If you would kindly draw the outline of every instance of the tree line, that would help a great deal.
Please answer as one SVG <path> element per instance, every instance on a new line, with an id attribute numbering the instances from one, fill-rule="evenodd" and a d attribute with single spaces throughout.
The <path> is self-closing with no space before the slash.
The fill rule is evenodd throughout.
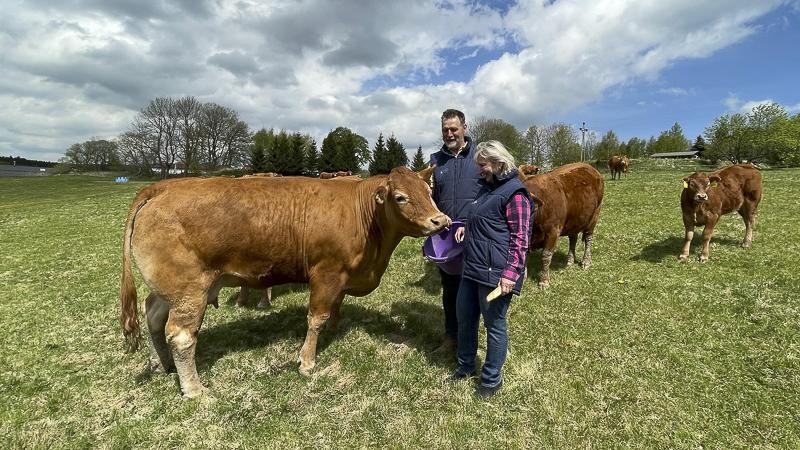
<path id="1" fill-rule="evenodd" d="M 93 139 L 71 145 L 61 163 L 79 170 L 101 170 L 124 169 L 148 176 L 184 175 L 216 172 L 226 169 L 235 169 L 241 172 L 274 172 L 286 175 L 316 176 L 321 172 L 349 171 L 355 173 L 367 172 L 371 175 L 389 172 L 394 166 L 408 166 L 417 171 L 428 165 L 421 145 L 410 162 L 404 144 L 393 134 L 386 138 L 380 132 L 371 150 L 366 138 L 343 126 L 330 131 L 319 147 L 313 137 L 305 133 L 262 128 L 253 134 L 233 109 L 190 97 L 177 98 L 154 98 L 136 117 L 127 130 L 114 140 Z M 785 166 L 800 166 L 800 114 L 791 116 L 779 104 L 771 103 L 756 107 L 750 113 L 721 116 L 692 142 L 687 139 L 679 123 L 647 140 L 634 137 L 622 142 L 611 129 L 599 138 L 595 131 L 584 133 L 569 124 L 531 125 L 524 132 L 502 119 L 481 117 L 468 124 L 469 133 L 475 142 L 493 139 L 505 143 L 518 162 L 550 168 L 577 161 L 604 163 L 611 155 L 622 154 L 636 159 L 654 154 L 697 150 L 713 162 L 725 160 L 735 163 L 745 161 Z"/>

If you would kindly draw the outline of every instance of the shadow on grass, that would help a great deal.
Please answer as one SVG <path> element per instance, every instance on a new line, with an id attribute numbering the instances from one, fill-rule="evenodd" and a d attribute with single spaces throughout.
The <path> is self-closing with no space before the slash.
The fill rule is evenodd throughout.
<path id="1" fill-rule="evenodd" d="M 659 263 L 669 258 L 673 258 L 677 259 L 684 241 L 683 237 L 672 236 L 653 243 L 648 245 L 641 250 L 639 254 L 629 258 L 633 261 L 645 261 L 655 263 Z M 696 232 L 690 250 L 690 257 L 696 257 L 699 253 L 702 241 L 701 233 Z M 725 237 L 713 237 L 711 241 L 712 245 L 714 244 L 738 246 L 742 243 L 738 240 Z"/>
<path id="2" fill-rule="evenodd" d="M 351 330 L 359 328 L 370 334 L 395 344 L 401 344 L 419 350 L 432 364 L 451 367 L 453 360 L 430 354 L 430 350 L 439 344 L 441 324 L 443 320 L 441 308 L 437 305 L 414 301 L 392 303 L 390 315 L 381 314 L 357 304 L 347 303 L 349 296 L 341 307 L 341 321 L 338 332 L 332 333 L 326 326 L 320 331 L 317 347 L 317 356 L 325 351 L 333 339 L 338 339 Z M 198 338 L 197 359 L 198 371 L 206 371 L 227 354 L 267 346 L 282 341 L 290 340 L 296 343 L 298 353 L 304 341 L 307 330 L 307 308 L 298 306 L 292 306 L 278 310 L 274 310 L 261 317 L 248 317 L 202 330 Z M 276 372 L 297 370 L 298 364 L 294 359 L 271 369 Z"/>
<path id="3" fill-rule="evenodd" d="M 433 263 L 426 261 L 423 266 L 424 270 L 422 276 L 418 280 L 408 283 L 409 286 L 420 287 L 428 294 L 434 295 L 438 295 L 441 290 L 441 278 L 438 267 Z"/>
<path id="4" fill-rule="evenodd" d="M 540 273 L 542 269 L 542 249 L 537 249 L 528 253 L 526 261 L 527 275 L 527 279 L 532 281 L 538 283 Z M 555 272 L 556 274 L 567 267 L 567 253 L 565 252 L 556 251 L 551 259 L 550 268 L 551 278 Z M 578 253 L 578 258 L 581 258 L 582 253 Z M 580 261 L 579 259 L 576 263 L 576 264 Z"/>

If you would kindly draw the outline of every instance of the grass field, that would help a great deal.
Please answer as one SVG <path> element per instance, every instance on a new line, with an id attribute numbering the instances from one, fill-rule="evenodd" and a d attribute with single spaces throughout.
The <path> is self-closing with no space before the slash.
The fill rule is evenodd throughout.
<path id="1" fill-rule="evenodd" d="M 421 239 L 406 238 L 396 251 L 380 287 L 368 297 L 344 299 L 342 329 L 335 335 L 322 331 L 315 374 L 307 379 L 297 372 L 296 357 L 306 332 L 306 288 L 301 285 L 275 287 L 272 310 L 234 309 L 234 290 L 223 290 L 220 309 L 208 309 L 198 345 L 198 372 L 213 395 L 196 401 L 182 401 L 176 375 L 150 375 L 146 370 L 146 349 L 132 355 L 122 353 L 118 298 L 123 221 L 134 192 L 146 183 L 115 184 L 110 178 L 70 177 L 0 178 L 0 448 L 328 447 L 333 448 L 799 448 L 800 439 L 800 278 L 797 267 L 800 250 L 800 170 L 764 171 L 764 194 L 752 249 L 739 249 L 744 227 L 737 215 L 726 216 L 718 226 L 707 265 L 697 263 L 699 232 L 688 264 L 677 261 L 683 234 L 679 205 L 681 178 L 693 170 L 691 163 L 635 164 L 622 181 L 606 181 L 606 196 L 594 242 L 593 266 L 587 271 L 565 266 L 565 237 L 553 260 L 552 287 L 544 293 L 535 288 L 540 254 L 532 254 L 529 282 L 510 308 L 510 354 L 504 370 L 505 386 L 489 403 L 474 399 L 472 383 L 450 384 L 443 382 L 454 366 L 450 358 L 430 353 L 440 339 L 442 324 L 437 272 L 420 258 Z M 147 294 L 139 281 L 140 298 Z"/>

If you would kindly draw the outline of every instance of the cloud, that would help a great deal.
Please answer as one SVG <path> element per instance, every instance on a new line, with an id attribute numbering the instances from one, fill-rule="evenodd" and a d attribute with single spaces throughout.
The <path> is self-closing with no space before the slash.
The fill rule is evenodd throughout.
<path id="1" fill-rule="evenodd" d="M 69 145 L 94 137 L 111 138 L 125 130 L 134 115 L 154 97 L 188 95 L 234 108 L 255 129 L 263 126 L 304 131 L 321 138 L 336 126 L 349 126 L 372 141 L 380 132 L 397 135 L 409 149 L 437 147 L 440 138 L 438 120 L 442 110 L 452 106 L 466 111 L 469 121 L 478 116 L 501 117 L 524 129 L 603 98 L 608 89 L 638 80 L 657 80 L 664 69 L 683 59 L 704 58 L 759 31 L 751 23 L 781 4 L 778 0 L 711 2 L 679 0 L 668 2 L 519 1 L 503 12 L 470 0 L 384 2 L 304 0 L 257 0 L 108 2 L 99 0 L 31 1 L 8 4 L 0 21 L 0 93 L 0 154 L 22 154 L 39 159 L 58 159 Z"/>

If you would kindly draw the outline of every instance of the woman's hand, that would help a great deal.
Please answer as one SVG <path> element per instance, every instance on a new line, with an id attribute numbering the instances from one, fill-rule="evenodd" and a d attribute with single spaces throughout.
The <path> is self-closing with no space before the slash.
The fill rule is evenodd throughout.
<path id="1" fill-rule="evenodd" d="M 461 243 L 464 239 L 465 233 L 465 227 L 460 227 L 455 231 L 454 238 L 457 243 Z"/>
<path id="2" fill-rule="evenodd" d="M 501 288 L 501 291 L 502 295 L 508 294 L 508 293 L 512 292 L 513 289 L 516 283 L 513 281 L 509 280 L 505 278 L 501 278 L 499 284 Z"/>

